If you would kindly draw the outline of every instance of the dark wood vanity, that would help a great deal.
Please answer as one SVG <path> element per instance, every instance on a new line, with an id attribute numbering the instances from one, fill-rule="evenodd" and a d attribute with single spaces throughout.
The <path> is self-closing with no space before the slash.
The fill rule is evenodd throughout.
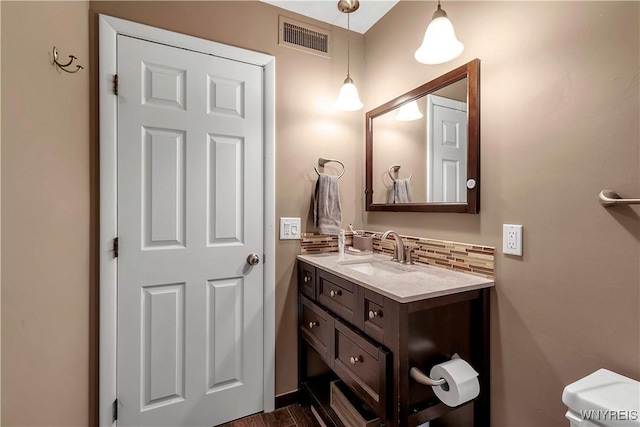
<path id="1" fill-rule="evenodd" d="M 467 426 L 486 427 L 490 424 L 489 379 L 489 290 L 492 282 L 483 287 L 407 302 L 400 302 L 373 290 L 334 274 L 326 269 L 298 259 L 299 305 L 299 389 L 305 392 L 326 426 L 344 426 L 328 405 L 329 383 L 336 379 L 342 380 L 357 399 L 380 418 L 381 424 L 387 426 L 416 426 L 429 421 L 431 426 Z M 450 359 L 456 353 L 470 363 L 479 374 L 480 392 L 478 398 L 453 409 L 440 402 L 430 387 L 417 383 L 409 377 L 410 367 L 417 367 L 428 375 L 432 366 Z"/>

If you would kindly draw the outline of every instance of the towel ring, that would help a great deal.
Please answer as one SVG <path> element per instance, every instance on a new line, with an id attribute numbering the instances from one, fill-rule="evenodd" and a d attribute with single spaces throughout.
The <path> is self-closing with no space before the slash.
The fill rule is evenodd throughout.
<path id="1" fill-rule="evenodd" d="M 322 167 L 324 167 L 326 163 L 333 162 L 340 164 L 342 167 L 342 172 L 338 175 L 337 179 L 341 178 L 345 172 L 345 168 L 344 163 L 336 159 L 331 159 L 319 158 L 318 161 L 318 165 Z M 317 167 L 313 166 L 317 174 L 320 175 L 320 173 L 317 168 Z"/>
<path id="2" fill-rule="evenodd" d="M 392 181 L 396 181 L 397 180 L 393 177 L 392 172 L 397 172 L 401 167 L 401 165 L 397 164 L 395 165 L 393 165 L 389 168 L 388 173 Z M 412 174 L 411 173 L 408 179 L 411 180 L 412 176 Z"/>

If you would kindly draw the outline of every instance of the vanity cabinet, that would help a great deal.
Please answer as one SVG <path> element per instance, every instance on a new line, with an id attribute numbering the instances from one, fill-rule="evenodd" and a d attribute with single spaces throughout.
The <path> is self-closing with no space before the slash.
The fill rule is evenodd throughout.
<path id="1" fill-rule="evenodd" d="M 407 302 L 401 302 L 299 259 L 298 266 L 299 300 L 299 384 L 326 425 L 340 427 L 344 425 L 330 408 L 328 401 L 330 382 L 339 378 L 361 402 L 379 417 L 383 426 L 417 426 L 429 420 L 431 427 L 458 425 L 482 427 L 489 426 L 489 287 L 475 289 Z M 435 395 L 430 387 L 415 382 L 409 378 L 409 370 L 415 366 L 428 375 L 432 366 L 450 359 L 456 353 L 471 364 L 479 372 L 480 395 L 475 399 L 457 408 L 446 407 Z"/>

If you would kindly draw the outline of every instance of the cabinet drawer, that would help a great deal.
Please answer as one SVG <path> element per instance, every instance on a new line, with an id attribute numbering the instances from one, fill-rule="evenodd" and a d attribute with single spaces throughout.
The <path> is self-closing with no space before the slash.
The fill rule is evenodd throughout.
<path id="1" fill-rule="evenodd" d="M 390 372 L 391 356 L 389 352 L 373 342 L 360 335 L 348 326 L 335 318 L 333 359 L 334 371 L 356 394 L 374 410 L 381 419 L 386 419 L 386 399 L 388 383 L 392 380 L 387 378 L 387 372 Z"/>
<path id="2" fill-rule="evenodd" d="M 327 312 L 305 297 L 301 295 L 301 308 L 302 312 L 300 317 L 302 323 L 300 327 L 302 337 L 307 341 L 330 366 L 332 366 L 333 359 L 331 356 L 331 341 L 334 324 L 334 319 Z"/>
<path id="3" fill-rule="evenodd" d="M 384 316 L 384 297 L 374 292 L 367 289 L 364 289 L 362 301 L 363 307 L 362 313 L 363 317 L 364 332 L 369 336 L 380 342 L 384 342 L 384 325 L 385 321 Z"/>
<path id="4" fill-rule="evenodd" d="M 317 301 L 329 309 L 348 322 L 354 324 L 356 307 L 358 286 L 343 279 L 328 273 L 322 270 L 317 270 Z"/>
<path id="5" fill-rule="evenodd" d="M 298 280 L 300 291 L 310 299 L 315 300 L 315 284 L 316 268 L 299 260 L 298 265 Z"/>

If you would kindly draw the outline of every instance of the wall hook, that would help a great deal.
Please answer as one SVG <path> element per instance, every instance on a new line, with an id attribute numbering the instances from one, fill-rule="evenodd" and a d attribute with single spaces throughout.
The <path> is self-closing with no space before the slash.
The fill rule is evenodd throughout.
<path id="1" fill-rule="evenodd" d="M 73 61 L 78 59 L 73 55 L 69 55 L 70 59 L 68 63 L 64 64 L 58 62 L 58 52 L 56 47 L 54 45 L 52 53 L 53 55 L 53 60 L 52 65 L 59 69 L 68 73 L 75 73 L 84 68 L 83 66 L 76 64 L 76 70 L 69 70 L 66 68 L 72 66 Z"/>

